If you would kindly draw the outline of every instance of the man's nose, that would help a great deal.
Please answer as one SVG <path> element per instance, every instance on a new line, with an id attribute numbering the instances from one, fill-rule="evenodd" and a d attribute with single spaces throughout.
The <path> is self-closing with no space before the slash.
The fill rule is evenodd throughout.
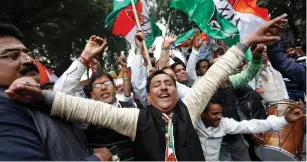
<path id="1" fill-rule="evenodd" d="M 23 54 L 22 57 L 21 61 L 23 65 L 24 64 L 35 64 L 35 62 L 33 58 L 26 54 Z"/>

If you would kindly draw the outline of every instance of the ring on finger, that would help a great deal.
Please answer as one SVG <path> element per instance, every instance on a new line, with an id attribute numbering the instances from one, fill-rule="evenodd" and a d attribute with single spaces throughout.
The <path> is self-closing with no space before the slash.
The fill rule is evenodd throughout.
<path id="1" fill-rule="evenodd" d="M 27 81 L 25 81 L 24 80 L 23 85 L 28 86 L 31 84 Z"/>

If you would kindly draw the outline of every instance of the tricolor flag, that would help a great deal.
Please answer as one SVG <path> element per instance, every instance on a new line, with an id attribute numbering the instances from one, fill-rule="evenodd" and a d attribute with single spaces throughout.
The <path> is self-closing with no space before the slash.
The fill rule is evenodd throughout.
<path id="1" fill-rule="evenodd" d="M 40 78 L 40 83 L 41 85 L 48 82 L 56 82 L 58 79 L 58 77 L 47 68 L 43 65 L 37 60 L 35 60 L 37 66 L 39 70 Z"/>
<path id="2" fill-rule="evenodd" d="M 230 47 L 246 37 L 249 34 L 254 31 L 262 24 L 269 20 L 268 14 L 268 10 L 261 8 L 256 5 L 257 0 L 187 0 L 172 0 L 170 7 L 178 9 L 184 12 L 189 16 L 191 20 L 195 21 L 199 28 L 211 38 L 220 40 L 224 40 Z M 250 52 L 247 52 L 246 60 L 250 60 L 251 58 Z"/>
<path id="3" fill-rule="evenodd" d="M 188 31 L 183 33 L 178 36 L 176 42 L 174 44 L 175 47 L 188 47 L 189 43 L 188 45 L 188 39 L 192 38 L 195 34 L 195 29 L 192 29 Z M 205 34 L 204 33 L 200 33 L 200 35 L 203 39 L 205 41 L 209 41 L 209 37 Z"/>
<path id="4" fill-rule="evenodd" d="M 114 23 L 112 33 L 115 35 L 120 35 L 126 38 L 126 39 L 129 43 L 133 45 L 135 44 L 134 40 L 134 36 L 138 29 L 137 24 L 136 26 L 136 21 L 131 4 L 131 0 L 114 0 L 113 4 L 114 8 L 111 14 L 109 14 L 105 21 L 105 25 L 108 26 L 114 19 Z M 137 13 L 140 24 L 146 38 L 146 43 L 148 47 L 153 44 L 154 41 L 157 36 L 161 36 L 162 32 L 150 16 L 146 5 L 142 0 L 134 0 Z"/>

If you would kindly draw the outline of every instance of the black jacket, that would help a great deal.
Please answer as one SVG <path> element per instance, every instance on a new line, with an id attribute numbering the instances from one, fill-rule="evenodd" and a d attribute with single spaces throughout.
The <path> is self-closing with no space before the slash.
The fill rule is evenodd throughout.
<path id="1" fill-rule="evenodd" d="M 104 147 L 110 149 L 115 146 L 119 149 L 118 155 L 122 162 L 123 161 L 127 161 L 134 160 L 134 152 L 132 142 L 130 138 L 126 136 L 120 134 L 111 129 L 100 127 L 98 127 L 90 125 L 86 130 L 86 135 L 89 143 L 89 147 L 92 149 Z M 121 107 L 135 107 L 127 102 L 123 102 L 119 101 Z"/>
<path id="2" fill-rule="evenodd" d="M 165 149 L 166 145 L 165 138 L 165 123 L 162 119 L 162 113 L 152 106 L 148 106 L 147 109 L 141 109 L 139 115 L 136 136 L 134 143 L 135 156 L 136 160 L 149 161 L 165 161 Z M 174 110 L 173 118 L 172 118 L 174 126 L 174 134 L 175 150 L 176 156 L 178 161 L 205 161 L 199 138 L 192 124 L 188 110 L 184 103 L 180 99 Z"/>
<path id="3" fill-rule="evenodd" d="M 49 117 L 50 116 L 44 114 L 37 110 L 34 110 L 28 107 L 11 101 L 4 92 L 5 88 L 0 88 L 0 115 L 1 113 L 0 122 L 0 160 L 9 161 L 21 160 L 24 161 L 34 161 L 38 160 L 42 161 L 53 160 L 63 160 L 67 161 L 86 160 L 100 160 L 95 156 L 89 156 L 87 150 L 86 139 L 84 135 L 82 136 L 83 131 L 76 125 L 68 123 L 63 120 Z"/>
<path id="4" fill-rule="evenodd" d="M 266 115 L 265 108 L 262 103 L 261 100 L 260 96 L 258 95 L 256 91 L 255 91 L 249 86 L 247 85 L 236 89 L 235 92 L 236 95 L 238 99 L 237 108 L 237 113 L 240 121 L 244 120 L 259 119 L 266 119 Z"/>

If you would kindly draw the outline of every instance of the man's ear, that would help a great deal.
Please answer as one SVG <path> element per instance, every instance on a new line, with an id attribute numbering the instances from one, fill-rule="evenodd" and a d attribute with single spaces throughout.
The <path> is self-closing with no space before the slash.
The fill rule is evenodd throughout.
<path id="1" fill-rule="evenodd" d="M 146 97 L 147 97 L 148 103 L 151 104 L 151 95 L 148 93 Z"/>

